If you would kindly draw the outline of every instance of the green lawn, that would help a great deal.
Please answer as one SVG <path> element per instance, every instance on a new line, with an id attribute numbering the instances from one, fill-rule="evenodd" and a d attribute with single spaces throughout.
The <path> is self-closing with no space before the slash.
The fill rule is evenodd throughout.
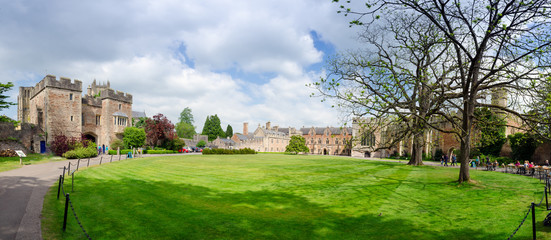
<path id="1" fill-rule="evenodd" d="M 37 164 L 48 162 L 67 160 L 64 158 L 59 157 L 55 156 L 38 154 L 30 154 L 26 156 L 28 157 L 22 158 L 22 163 L 24 164 L 20 166 L 20 161 L 19 157 L 0 157 L 0 172 L 6 171 L 22 167 L 23 165 Z"/>
<path id="2" fill-rule="evenodd" d="M 153 157 L 116 162 L 86 169 L 75 174 L 75 192 L 71 194 L 75 209 L 83 225 L 93 239 L 507 239 L 523 218 L 531 202 L 541 200 L 544 185 L 534 178 L 493 172 L 471 171 L 471 176 L 476 183 L 457 185 L 458 168 L 413 167 L 398 163 L 370 161 L 350 158 L 315 156 L 260 154 L 255 155 L 202 156 L 198 155 Z M 69 216 L 67 232 L 61 233 L 64 200 L 56 200 L 57 185 L 47 194 L 43 212 L 42 231 L 45 239 L 85 239 L 73 216 Z M 541 224 L 547 212 L 541 207 L 537 209 L 538 238 L 551 238 L 551 233 Z M 531 239 L 531 222 L 530 217 L 514 239 Z M 65 189 L 70 189 L 71 181 L 66 181 Z"/>

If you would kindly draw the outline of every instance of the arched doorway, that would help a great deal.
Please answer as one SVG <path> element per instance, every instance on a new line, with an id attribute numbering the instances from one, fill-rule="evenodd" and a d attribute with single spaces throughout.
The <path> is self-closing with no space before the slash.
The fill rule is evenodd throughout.
<path id="1" fill-rule="evenodd" d="M 365 151 L 367 152 L 364 152 L 364 157 L 367 158 L 371 157 L 371 153 L 369 151 Z"/>
<path id="2" fill-rule="evenodd" d="M 323 155 L 328 155 L 328 151 L 325 147 L 323 150 Z"/>
<path id="3" fill-rule="evenodd" d="M 97 143 L 97 136 L 95 134 L 91 133 L 86 133 L 84 134 L 83 135 L 84 139 L 90 140 L 95 143 Z"/>

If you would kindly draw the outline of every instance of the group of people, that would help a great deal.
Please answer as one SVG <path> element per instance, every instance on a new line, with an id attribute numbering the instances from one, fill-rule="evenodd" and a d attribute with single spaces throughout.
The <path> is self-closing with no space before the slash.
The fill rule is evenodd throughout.
<path id="1" fill-rule="evenodd" d="M 525 162 L 524 160 L 524 164 L 521 164 L 518 160 L 515 164 L 518 170 L 517 171 L 518 173 L 525 174 L 527 169 L 531 170 L 529 174 L 534 174 L 535 170 L 535 168 L 533 168 L 538 166 L 533 163 L 535 162 L 530 162 L 526 160 Z M 549 161 L 550 160 L 546 160 L 542 165 L 543 166 L 549 167 L 550 166 Z"/>
<path id="2" fill-rule="evenodd" d="M 102 145 L 103 146 L 98 146 L 98 155 L 105 154 L 106 150 L 108 153 L 108 146 Z"/>
<path id="3" fill-rule="evenodd" d="M 451 158 L 451 166 L 457 166 L 457 158 L 455 154 L 453 153 L 452 152 L 449 158 L 447 158 L 449 157 L 445 154 L 442 155 L 441 160 L 441 165 L 446 166 L 448 166 L 448 162 Z"/>

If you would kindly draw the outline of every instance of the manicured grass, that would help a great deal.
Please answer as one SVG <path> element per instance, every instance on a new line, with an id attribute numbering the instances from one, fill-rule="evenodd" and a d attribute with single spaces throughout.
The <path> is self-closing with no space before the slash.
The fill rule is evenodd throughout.
<path id="1" fill-rule="evenodd" d="M 38 154 L 30 154 L 26 156 L 28 157 L 22 158 L 22 161 L 23 165 L 20 165 L 20 161 L 19 157 L 0 157 L 0 172 L 6 171 L 22 167 L 24 165 L 37 164 L 55 161 L 60 161 L 65 160 L 67 159 L 55 156 Z"/>
<path id="2" fill-rule="evenodd" d="M 458 185 L 456 181 L 459 169 L 424 166 L 414 167 L 392 162 L 380 162 L 341 157 L 260 154 L 256 155 L 195 155 L 154 157 L 116 162 L 86 169 L 75 174 L 75 192 L 70 194 L 76 211 L 83 225 L 93 239 L 507 239 L 523 218 L 531 202 L 540 202 L 544 186 L 538 180 L 527 177 L 493 172 L 470 171 L 474 183 Z M 45 239 L 84 239 L 82 232 L 70 212 L 66 234 L 61 232 L 64 200 L 56 200 L 57 185 L 47 194 L 43 212 L 43 235 Z M 537 207 L 538 238 L 551 238 L 551 235 L 542 223 L 547 211 L 542 207 Z M 530 217 L 516 235 L 514 239 L 531 239 L 531 222 Z M 64 187 L 70 191 L 70 177 Z"/>

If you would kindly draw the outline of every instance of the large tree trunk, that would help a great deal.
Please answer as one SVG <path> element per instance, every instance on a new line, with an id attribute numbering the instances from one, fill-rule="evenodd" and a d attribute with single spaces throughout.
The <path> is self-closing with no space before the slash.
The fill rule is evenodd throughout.
<path id="1" fill-rule="evenodd" d="M 422 157 L 423 141 L 424 140 L 422 131 L 419 133 L 415 133 L 413 137 L 412 154 L 410 161 L 409 160 L 408 165 L 412 165 L 417 166 L 423 165 Z"/>
<path id="2" fill-rule="evenodd" d="M 474 114 L 474 100 L 468 100 L 464 102 L 464 107 L 462 123 L 461 143 L 460 150 L 461 148 L 460 161 L 461 164 L 458 182 L 461 183 L 470 181 L 469 164 L 469 158 L 471 147 L 471 137 L 472 117 Z"/>

